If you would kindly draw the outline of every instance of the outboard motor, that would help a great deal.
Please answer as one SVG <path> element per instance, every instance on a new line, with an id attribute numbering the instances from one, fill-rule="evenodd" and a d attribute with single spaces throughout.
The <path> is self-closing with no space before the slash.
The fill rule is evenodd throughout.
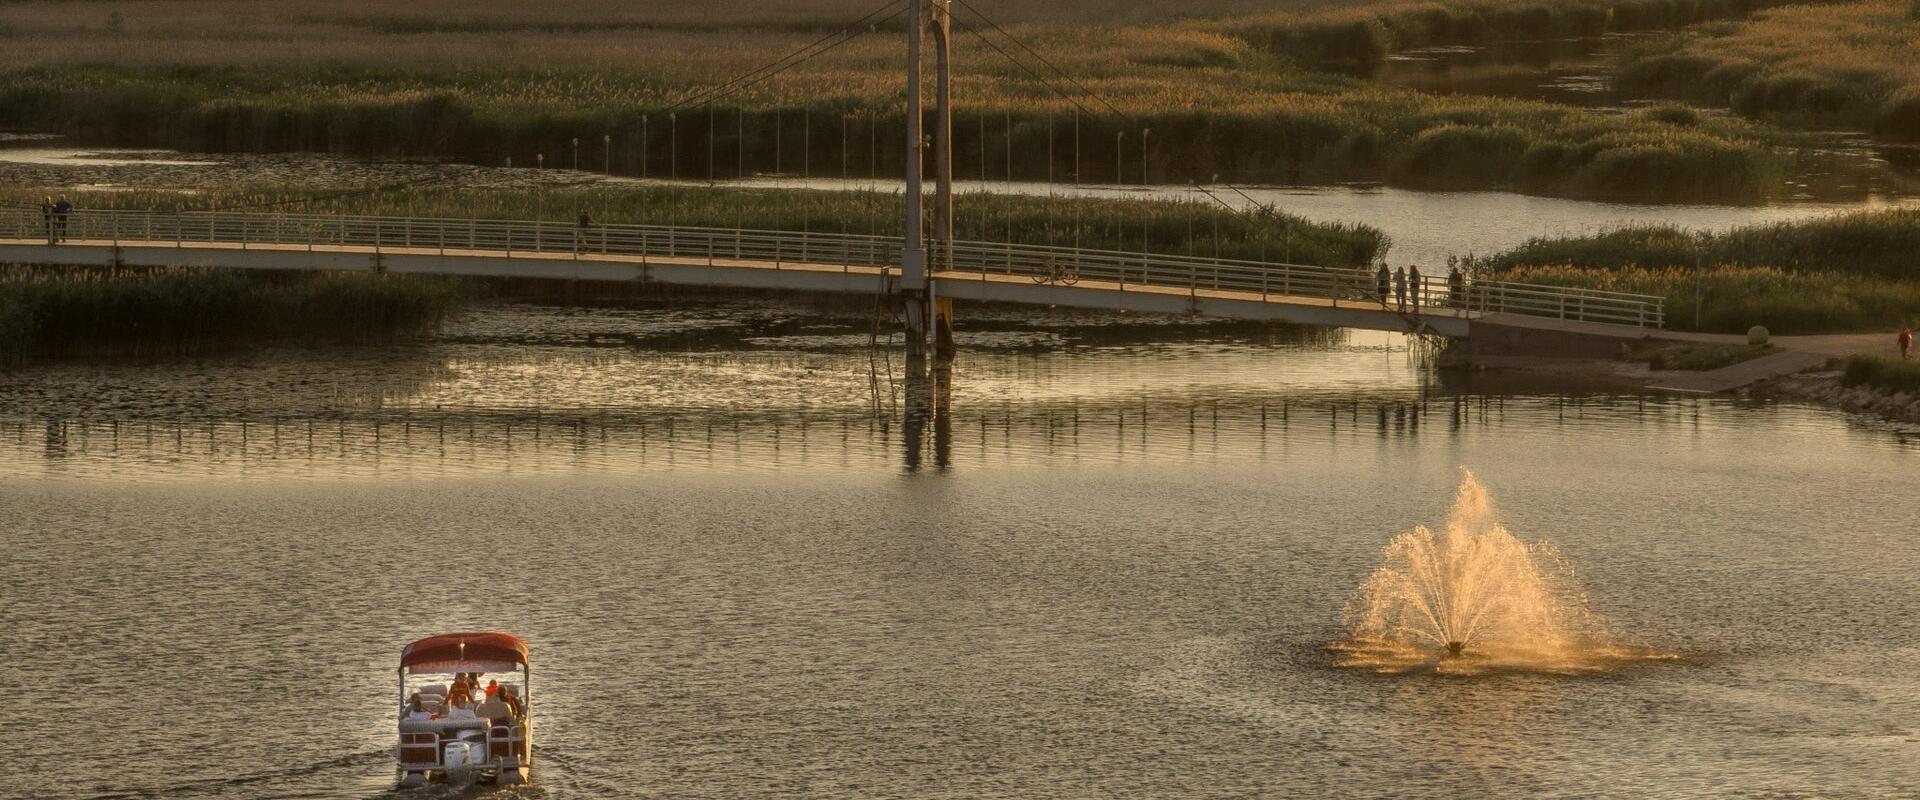
<path id="1" fill-rule="evenodd" d="M 449 742 L 444 746 L 443 763 L 448 783 L 458 785 L 472 784 L 476 769 L 485 758 L 485 743 L 464 740 Z"/>

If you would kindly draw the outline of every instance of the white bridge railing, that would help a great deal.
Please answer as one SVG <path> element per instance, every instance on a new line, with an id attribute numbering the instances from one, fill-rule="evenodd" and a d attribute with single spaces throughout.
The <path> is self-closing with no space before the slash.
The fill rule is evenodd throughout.
<path id="1" fill-rule="evenodd" d="M 559 222 L 214 211 L 210 212 L 76 210 L 60 222 L 31 209 L 0 210 L 0 238 L 92 244 L 192 247 L 366 247 L 377 251 L 552 255 L 588 259 L 600 256 L 751 262 L 784 266 L 897 269 L 903 244 L 899 237 L 652 225 L 593 224 L 585 227 Z M 1023 244 L 954 241 L 947 262 L 934 242 L 930 255 L 939 272 L 1031 278 L 1037 284 L 1069 285 L 1085 280 L 1117 285 L 1122 291 L 1135 286 L 1169 287 L 1195 293 L 1214 290 L 1259 294 L 1262 298 L 1291 297 L 1328 298 L 1332 303 L 1381 304 L 1371 270 Z M 1476 280 L 1451 288 L 1445 275 L 1426 275 L 1415 288 L 1423 314 L 1501 313 L 1657 328 L 1664 324 L 1663 297 L 1554 286 Z"/>

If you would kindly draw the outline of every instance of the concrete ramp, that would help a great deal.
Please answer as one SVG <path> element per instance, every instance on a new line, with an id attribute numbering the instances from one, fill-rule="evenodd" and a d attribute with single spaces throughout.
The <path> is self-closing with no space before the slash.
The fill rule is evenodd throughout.
<path id="1" fill-rule="evenodd" d="M 1822 354 L 1797 351 L 1783 351 L 1714 370 L 1694 372 L 1675 372 L 1657 379 L 1650 384 L 1649 389 L 1694 393 L 1717 393 L 1730 391 L 1763 381 L 1775 379 L 1817 367 L 1825 363 L 1829 357 Z"/>

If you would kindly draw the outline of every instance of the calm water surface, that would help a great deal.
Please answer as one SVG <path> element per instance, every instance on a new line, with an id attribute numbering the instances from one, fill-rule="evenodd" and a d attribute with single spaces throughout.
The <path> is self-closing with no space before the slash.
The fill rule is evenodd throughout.
<path id="1" fill-rule="evenodd" d="M 12 797 L 378 797 L 391 791 L 392 667 L 405 640 L 444 630 L 494 626 L 523 634 L 533 647 L 538 784 L 501 797 L 1552 796 L 1910 796 L 1920 782 L 1920 621 L 1913 615 L 1919 437 L 1817 409 L 1708 399 L 1551 392 L 1434 377 L 1404 339 L 1224 325 L 1170 338 L 1164 320 L 973 315 L 943 423 L 911 415 L 896 360 L 867 349 L 865 322 L 757 306 L 583 311 L 502 305 L 467 316 L 435 342 L 384 349 L 294 349 L 169 363 L 38 366 L 0 382 L 0 499 L 7 511 L 0 620 L 15 718 L 0 746 Z M 1592 604 L 1625 636 L 1684 658 L 1592 677 L 1372 675 L 1330 667 L 1343 605 L 1393 534 L 1445 514 L 1461 465 L 1475 470 L 1520 536 L 1551 539 L 1580 570 Z"/>

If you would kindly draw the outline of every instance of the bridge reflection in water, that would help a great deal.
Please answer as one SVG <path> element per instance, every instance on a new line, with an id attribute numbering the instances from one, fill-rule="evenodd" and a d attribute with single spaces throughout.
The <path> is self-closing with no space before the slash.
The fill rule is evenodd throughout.
<path id="1" fill-rule="evenodd" d="M 1390 396 L 1204 400 L 1143 400 L 1128 403 L 1002 404 L 962 409 L 953 407 L 946 377 L 933 371 L 925 381 L 905 387 L 898 412 L 863 413 L 695 414 L 684 413 L 584 414 L 421 412 L 343 414 L 329 417 L 229 417 L 184 419 L 0 418 L 0 472 L 161 480 L 326 477 L 430 477 L 510 473 L 526 475 L 678 471 L 744 473 L 788 470 L 941 472 L 951 469 L 1075 462 L 1157 462 L 1259 460 L 1290 447 L 1417 440 L 1423 436 L 1455 436 L 1517 418 L 1531 425 L 1604 417 L 1677 432 L 1698 430 L 1702 400 L 1659 396 L 1510 396 L 1425 390 Z"/>

